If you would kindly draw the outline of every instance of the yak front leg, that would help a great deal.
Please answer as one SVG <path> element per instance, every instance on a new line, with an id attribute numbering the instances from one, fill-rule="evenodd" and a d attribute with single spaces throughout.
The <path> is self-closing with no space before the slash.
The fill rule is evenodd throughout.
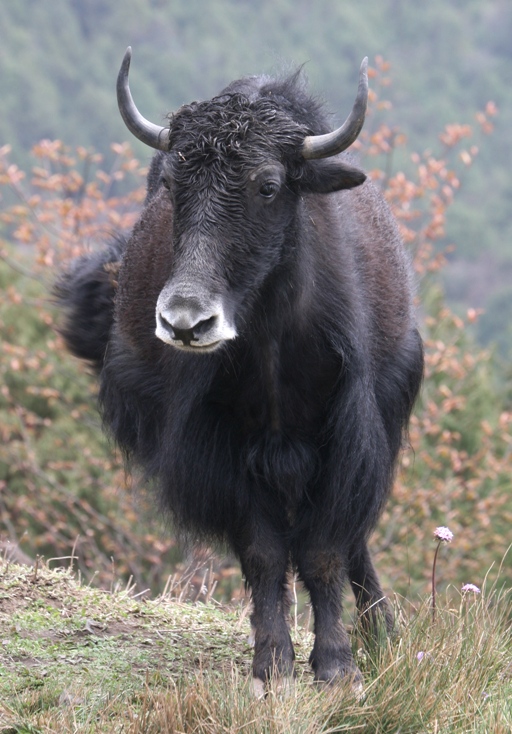
<path id="1" fill-rule="evenodd" d="M 236 547 L 244 575 L 252 593 L 253 611 L 251 618 L 254 638 L 254 653 L 253 664 L 254 690 L 257 695 L 262 695 L 270 682 L 277 679 L 286 685 L 286 681 L 294 676 L 294 652 L 287 621 L 289 606 L 287 583 L 287 574 L 289 563 L 289 551 L 285 539 L 285 535 L 254 517 L 250 525 L 245 527 L 238 537 Z"/>
<path id="2" fill-rule="evenodd" d="M 315 642 L 310 658 L 316 681 L 331 682 L 345 678 L 352 679 L 354 687 L 359 694 L 362 688 L 362 676 L 353 659 L 349 637 L 342 621 L 342 596 L 344 583 L 346 579 L 346 560 L 341 552 L 335 550 L 316 547 L 310 544 L 312 540 L 311 535 L 304 544 L 297 549 L 295 559 L 299 573 L 309 593 L 314 613 Z"/>

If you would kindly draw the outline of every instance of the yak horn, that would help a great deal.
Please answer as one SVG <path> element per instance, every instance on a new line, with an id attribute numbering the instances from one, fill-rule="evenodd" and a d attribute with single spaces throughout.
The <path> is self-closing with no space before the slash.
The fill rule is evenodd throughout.
<path id="1" fill-rule="evenodd" d="M 334 131 L 326 134 L 306 137 L 302 148 L 302 154 L 305 159 L 315 159 L 333 156 L 347 149 L 357 138 L 363 126 L 367 107 L 368 89 L 368 80 L 367 71 L 368 59 L 366 56 L 362 62 L 359 74 L 359 82 L 357 95 L 351 112 L 341 127 Z"/>
<path id="2" fill-rule="evenodd" d="M 126 125 L 132 134 L 138 139 L 147 145 L 155 149 L 165 151 L 169 151 L 169 137 L 170 129 L 156 125 L 145 119 L 139 112 L 136 107 L 131 94 L 129 86 L 128 77 L 131 58 L 131 47 L 128 47 L 125 53 L 121 67 L 117 79 L 117 97 L 119 109 L 122 117 Z"/>

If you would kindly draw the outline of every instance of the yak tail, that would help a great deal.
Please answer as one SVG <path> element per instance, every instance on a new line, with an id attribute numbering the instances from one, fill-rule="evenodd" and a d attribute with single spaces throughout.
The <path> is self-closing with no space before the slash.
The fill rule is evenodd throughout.
<path id="1" fill-rule="evenodd" d="M 101 370 L 114 319 L 114 304 L 117 285 L 117 277 L 126 240 L 119 238 L 105 250 L 87 255 L 76 260 L 68 271 L 61 276 L 54 286 L 53 293 L 58 304 L 65 312 L 65 321 L 59 330 L 65 341 L 68 350 L 77 357 L 89 361 L 97 371 Z"/>

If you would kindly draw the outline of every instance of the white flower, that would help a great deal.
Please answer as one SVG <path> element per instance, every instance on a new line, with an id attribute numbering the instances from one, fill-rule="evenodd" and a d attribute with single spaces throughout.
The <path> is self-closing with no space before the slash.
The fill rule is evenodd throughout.
<path id="1" fill-rule="evenodd" d="M 427 660 L 431 661 L 433 660 L 432 655 L 428 652 L 423 651 L 419 651 L 416 655 L 416 660 L 417 658 L 418 663 L 421 663 L 423 660 Z"/>
<path id="2" fill-rule="evenodd" d="M 481 592 L 480 587 L 479 589 L 476 585 L 469 583 L 464 585 L 463 585 L 461 590 L 463 594 L 464 593 L 472 592 L 476 594 L 480 594 Z"/>
<path id="3" fill-rule="evenodd" d="M 441 526 L 436 528 L 434 532 L 434 538 L 439 541 L 449 543 L 452 541 L 454 536 L 452 532 L 446 527 Z"/>

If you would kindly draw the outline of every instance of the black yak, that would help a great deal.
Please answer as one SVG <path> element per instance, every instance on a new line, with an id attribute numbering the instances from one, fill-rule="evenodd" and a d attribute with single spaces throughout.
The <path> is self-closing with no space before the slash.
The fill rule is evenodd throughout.
<path id="1" fill-rule="evenodd" d="M 279 80 L 253 76 L 233 82 L 214 99 L 182 106 L 163 128 L 145 120 L 136 109 L 127 83 L 131 52 L 128 48 L 118 78 L 118 100 L 122 116 L 133 134 L 157 151 L 149 169 L 145 206 L 133 231 L 99 253 L 81 259 L 61 279 L 57 291 L 68 317 L 62 329 L 70 351 L 92 362 L 99 373 L 101 409 L 105 425 L 128 458 L 145 471 L 177 526 L 196 537 L 226 541 L 236 554 L 252 594 L 255 641 L 253 672 L 257 689 L 270 680 L 294 675 L 294 652 L 287 623 L 289 571 L 295 570 L 309 592 L 315 619 L 315 641 L 310 660 L 317 681 L 333 682 L 346 676 L 362 683 L 342 621 L 342 593 L 347 579 L 353 588 L 360 617 L 372 628 L 382 618 L 389 629 L 394 623 L 366 545 L 391 489 L 396 462 L 422 377 L 423 351 L 413 312 L 410 264 L 394 220 L 381 194 L 344 151 L 355 141 L 363 125 L 367 99 L 366 59 L 362 64 L 356 101 L 345 123 L 332 133 L 320 105 L 307 94 L 300 74 Z"/>

